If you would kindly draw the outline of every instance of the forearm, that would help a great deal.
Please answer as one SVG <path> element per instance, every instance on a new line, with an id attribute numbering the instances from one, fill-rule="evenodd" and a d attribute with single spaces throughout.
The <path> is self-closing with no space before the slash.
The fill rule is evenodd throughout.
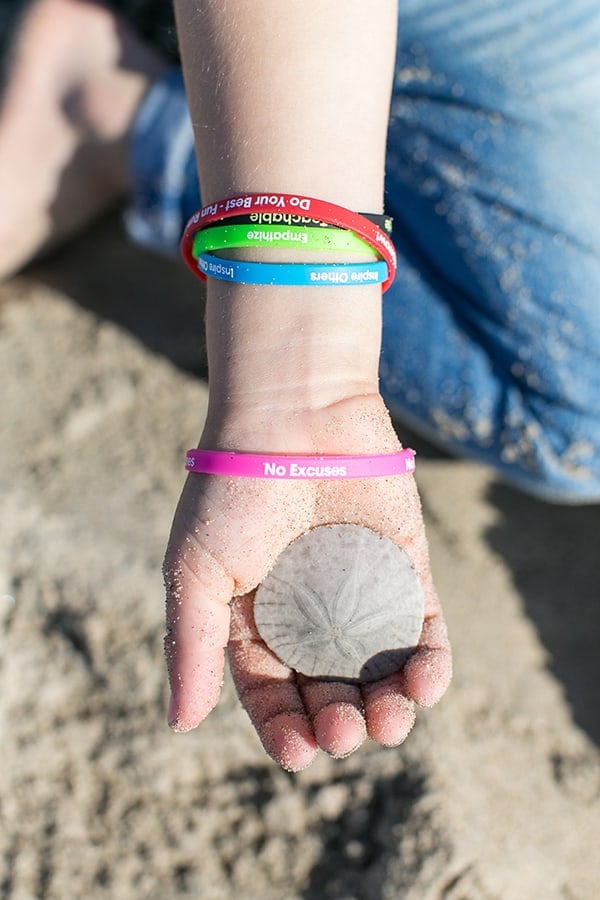
<path id="1" fill-rule="evenodd" d="M 222 679 L 225 644 L 236 688 L 269 754 L 288 770 L 297 771 L 310 763 L 319 747 L 339 758 L 355 750 L 367 733 L 385 746 L 402 742 L 414 720 L 413 700 L 431 706 L 446 688 L 450 673 L 449 648 L 431 578 L 416 486 L 412 477 L 303 479 L 189 476 L 178 507 L 165 562 L 169 629 L 166 644 L 172 691 L 169 719 L 177 732 L 194 727 L 216 703 Z M 181 48 L 196 142 L 203 201 L 208 204 L 245 193 L 308 195 L 360 212 L 381 212 L 383 203 L 384 158 L 395 41 L 396 8 L 391 0 L 175 0 Z M 207 289 L 207 334 L 210 382 L 209 412 L 200 446 L 246 452 L 362 455 L 395 453 L 400 445 L 378 391 L 381 315 L 380 285 L 287 287 L 235 284 L 209 279 Z M 389 538 L 407 553 L 421 580 L 426 597 L 426 623 L 417 649 L 400 672 L 371 685 L 330 684 L 293 674 L 264 643 L 255 627 L 254 592 L 286 547 L 311 529 L 335 523 L 350 523 Z M 231 251 L 254 258 L 273 260 L 274 249 L 249 250 Z M 226 604 L 234 595 L 231 618 Z M 286 263 L 299 260 L 286 252 Z"/>
<path id="2" fill-rule="evenodd" d="M 364 2 L 324 3 L 320 0 L 236 2 L 229 0 L 177 0 L 178 29 L 196 143 L 203 199 L 207 203 L 244 191 L 285 192 L 320 197 L 355 210 L 376 211 L 382 210 L 385 145 L 395 41 L 396 3 L 383 0 L 370 4 Z M 380 287 L 374 286 L 343 288 L 264 288 L 208 282 L 207 324 L 212 408 L 254 410 L 263 414 L 280 409 L 328 405 L 352 394 L 376 391 L 380 333 Z"/>
<path id="3" fill-rule="evenodd" d="M 203 198 L 206 203 L 243 191 L 264 190 L 313 195 L 359 210 L 381 210 L 383 191 L 384 157 L 395 44 L 396 4 L 390 0 L 346 0 L 342 3 L 319 0 L 176 0 L 178 31 L 198 157 Z"/>

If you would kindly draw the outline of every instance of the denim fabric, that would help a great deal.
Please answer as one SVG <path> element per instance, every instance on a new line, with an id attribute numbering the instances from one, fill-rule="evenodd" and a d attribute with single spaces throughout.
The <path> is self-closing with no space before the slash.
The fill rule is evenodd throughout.
<path id="1" fill-rule="evenodd" d="M 449 449 L 487 462 L 518 486 L 551 499 L 572 502 L 600 499 L 600 8 L 596 0 L 499 0 L 404 0 L 402 10 L 387 163 L 387 208 L 396 220 L 395 242 L 402 259 L 395 285 L 384 297 L 384 331 L 381 376 L 383 394 L 393 412 Z"/>
<path id="2" fill-rule="evenodd" d="M 130 148 L 130 178 L 132 185 L 131 199 L 125 214 L 125 225 L 131 237 L 138 243 L 160 253 L 174 256 L 178 253 L 179 243 L 185 224 L 199 205 L 199 187 L 194 150 L 194 137 L 188 110 L 182 75 L 180 69 L 172 69 L 150 89 L 138 112 L 132 134 Z"/>
<path id="3" fill-rule="evenodd" d="M 398 275 L 385 297 L 380 389 L 392 413 L 443 447 L 490 464 L 511 484 L 555 502 L 599 502 L 600 496 L 600 6 L 594 0 L 401 0 L 398 51 L 388 140 L 386 208 L 395 218 L 394 240 L 399 253 Z M 135 195 L 132 234 L 159 248 L 174 249 L 183 223 L 199 202 L 191 139 L 180 76 L 174 72 L 150 94 L 139 116 L 133 148 Z M 185 129 L 189 158 L 182 150 Z"/>

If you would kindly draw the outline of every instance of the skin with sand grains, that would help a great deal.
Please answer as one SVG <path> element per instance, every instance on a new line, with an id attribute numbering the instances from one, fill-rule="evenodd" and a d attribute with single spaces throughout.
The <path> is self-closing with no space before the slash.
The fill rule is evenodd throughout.
<path id="1" fill-rule="evenodd" d="M 388 746 L 403 741 L 414 720 L 414 704 L 431 705 L 443 694 L 450 677 L 450 653 L 439 602 L 432 583 L 418 495 L 411 475 L 345 483 L 263 484 L 193 474 L 188 478 L 175 517 L 165 563 L 168 604 L 167 658 L 173 694 L 169 716 L 174 729 L 185 732 L 199 723 L 218 701 L 226 649 L 240 696 L 270 756 L 291 771 L 309 764 L 319 749 L 343 757 L 369 736 Z M 384 151 L 395 40 L 395 4 L 384 1 L 376 9 L 349 2 L 342 21 L 333 6 L 310 1 L 284 11 L 276 0 L 246 4 L 180 1 L 176 10 L 187 24 L 179 34 L 193 120 L 197 125 L 202 194 L 207 203 L 244 191 L 271 190 L 326 198 L 349 209 L 382 212 Z M 16 40 L 0 116 L 0 278 L 7 277 L 46 248 L 65 240 L 128 192 L 127 141 L 141 100 L 166 67 L 165 61 L 145 46 L 105 7 L 77 0 L 40 0 L 30 8 Z M 267 453 L 334 454 L 394 453 L 400 446 L 378 393 L 377 375 L 381 333 L 381 292 L 376 284 L 346 288 L 322 286 L 299 296 L 293 289 L 269 288 L 269 316 L 264 316 L 265 294 L 242 285 L 207 286 L 207 338 L 211 375 L 209 414 L 202 440 L 204 448 Z M 425 592 L 425 623 L 416 652 L 400 672 L 369 684 L 333 684 L 295 674 L 271 654 L 257 635 L 252 614 L 252 595 L 286 545 L 313 527 L 338 523 L 364 526 L 390 539 L 409 555 Z M 273 96 L 281 59 L 264 49 L 281 45 L 272 30 L 295 34 L 288 46 L 290 68 L 321 72 L 331 91 L 321 92 L 318 83 L 299 85 L 291 121 L 290 105 Z M 349 61 L 360 57 L 371 74 L 368 85 Z M 240 59 L 239 34 L 254 35 Z M 214 92 L 218 88 L 222 102 L 215 122 Z M 243 154 L 223 150 L 232 141 L 245 149 Z M 332 55 L 329 35 L 335 29 L 337 53 Z M 314 143 L 297 139 L 298 134 L 314 135 Z M 354 140 L 340 144 L 340 135 L 351 133 Z M 199 58 L 210 64 L 198 70 Z"/>
<path id="2" fill-rule="evenodd" d="M 169 601 L 167 651 L 172 693 L 170 717 L 173 728 L 184 731 L 197 725 L 217 702 L 226 650 L 238 693 L 268 753 L 287 770 L 308 766 L 319 749 L 344 757 L 358 747 L 367 733 L 378 743 L 393 745 L 405 739 L 414 719 L 414 704 L 431 705 L 444 693 L 450 678 L 450 652 L 439 601 L 433 585 L 418 494 L 412 476 L 352 479 L 352 483 L 262 483 L 194 474 L 188 477 L 175 518 L 166 559 L 167 596 Z M 383 211 L 384 160 L 396 45 L 397 7 L 393 0 L 370 5 L 354 0 L 341 6 L 314 0 L 283 6 L 276 0 L 243 5 L 230 0 L 176 0 L 175 9 L 204 206 L 250 193 L 321 198 L 350 210 Z M 357 455 L 397 452 L 401 447 L 379 394 L 378 371 L 381 343 L 381 289 L 378 285 L 299 287 L 232 284 L 208 280 L 206 326 L 210 376 L 209 410 L 200 448 L 264 454 Z M 312 528 L 335 524 L 361 525 L 391 540 L 408 554 L 425 594 L 425 620 L 417 648 L 403 668 L 378 681 L 360 684 L 332 683 L 299 675 L 280 661 L 260 639 L 252 613 L 253 594 L 286 546 Z M 280 78 L 282 37 L 285 33 L 286 64 L 290 70 L 319 74 L 294 83 L 294 103 L 289 103 L 289 84 Z M 275 250 L 263 246 L 260 261 L 273 262 Z"/>
<path id="3" fill-rule="evenodd" d="M 250 479 L 222 479 L 194 474 L 188 478 L 176 516 L 165 566 L 169 603 L 166 648 L 173 692 L 170 714 L 174 730 L 187 731 L 204 718 L 215 704 L 221 687 L 225 648 L 238 693 L 269 755 L 291 772 L 306 767 L 320 748 L 337 757 L 344 757 L 359 746 L 367 735 L 387 747 L 402 743 L 413 725 L 416 705 L 431 706 L 443 695 L 451 676 L 451 656 L 440 605 L 432 582 L 419 500 L 413 477 L 358 479 L 342 482 L 267 482 Z M 379 680 L 361 684 L 325 681 L 300 675 L 284 664 L 265 644 L 256 627 L 253 609 L 254 593 L 281 553 L 295 538 L 315 527 L 341 522 L 362 525 L 402 547 L 417 572 L 424 593 L 425 621 L 416 650 L 404 667 Z M 378 452 L 392 452 L 399 447 L 389 419 L 379 402 L 356 400 L 338 416 L 323 415 L 322 441 L 327 434 L 328 451 L 355 441 L 362 440 L 366 432 L 377 435 Z"/>

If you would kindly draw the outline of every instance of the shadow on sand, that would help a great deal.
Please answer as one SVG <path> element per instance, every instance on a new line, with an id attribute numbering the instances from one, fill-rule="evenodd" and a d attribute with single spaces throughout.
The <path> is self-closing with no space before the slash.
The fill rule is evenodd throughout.
<path id="1" fill-rule="evenodd" d="M 598 700 L 598 686 L 600 682 L 600 544 L 598 538 L 600 527 L 600 509 L 598 505 L 574 507 L 554 506 L 523 495 L 503 485 L 493 484 L 488 497 L 502 514 L 497 523 L 489 529 L 486 538 L 493 550 L 502 555 L 510 569 L 514 583 L 523 601 L 525 611 L 537 629 L 540 639 L 548 653 L 548 668 L 562 683 L 574 720 L 596 743 L 600 745 L 600 704 Z"/>
<path id="2" fill-rule="evenodd" d="M 168 359 L 174 366 L 203 378 L 208 377 L 204 334 L 204 284 L 190 273 L 178 259 L 165 259 L 139 249 L 124 237 L 120 214 L 116 213 L 103 219 L 83 235 L 31 268 L 27 274 L 70 297 L 82 307 L 101 319 L 111 321 L 128 332 L 149 350 Z"/>

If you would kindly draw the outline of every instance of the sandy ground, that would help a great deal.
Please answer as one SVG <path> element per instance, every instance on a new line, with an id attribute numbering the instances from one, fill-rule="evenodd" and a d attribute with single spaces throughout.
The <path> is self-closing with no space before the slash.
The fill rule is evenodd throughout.
<path id="1" fill-rule="evenodd" d="M 438 587 L 444 599 L 457 658 L 452 690 L 436 710 L 421 713 L 414 731 L 402 749 L 386 750 L 369 745 L 342 763 L 323 757 L 297 777 L 284 774 L 265 755 L 228 681 L 219 707 L 205 724 L 187 736 L 172 735 L 165 725 L 166 688 L 162 657 L 163 603 L 159 564 L 182 479 L 182 453 L 198 438 L 207 400 L 198 286 L 181 266 L 151 259 L 126 246 L 113 219 L 43 266 L 0 287 L 0 558 L 1 896 L 11 900 L 105 898 L 113 900 L 347 898 L 405 900 L 592 900 L 600 895 L 600 701 L 599 507 L 557 509 L 518 495 L 473 464 L 446 459 L 421 443 L 418 471 Z"/>

